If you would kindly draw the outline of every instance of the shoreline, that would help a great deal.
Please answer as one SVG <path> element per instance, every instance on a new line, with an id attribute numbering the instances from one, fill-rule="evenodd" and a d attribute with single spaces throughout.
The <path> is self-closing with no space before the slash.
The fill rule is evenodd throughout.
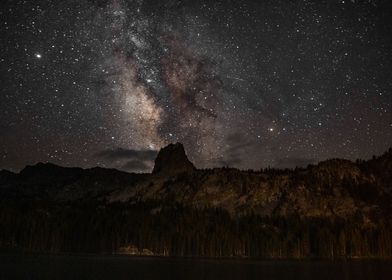
<path id="1" fill-rule="evenodd" d="M 136 260 L 138 259 L 149 260 L 147 259 L 156 260 L 164 260 L 209 261 L 240 261 L 251 262 L 255 261 L 266 262 L 270 261 L 289 262 L 316 262 L 321 261 L 340 262 L 373 261 L 392 261 L 392 257 L 379 257 L 375 256 L 365 257 L 338 257 L 334 258 L 320 257 L 285 258 L 274 258 L 252 257 L 237 257 L 233 256 L 221 257 L 195 256 L 175 256 L 153 255 L 120 254 L 110 253 L 85 253 L 63 252 L 48 252 L 36 251 L 14 250 L 8 250 L 0 249 L 0 255 L 13 255 L 36 256 L 59 257 L 78 257 L 105 258 L 132 259 Z"/>

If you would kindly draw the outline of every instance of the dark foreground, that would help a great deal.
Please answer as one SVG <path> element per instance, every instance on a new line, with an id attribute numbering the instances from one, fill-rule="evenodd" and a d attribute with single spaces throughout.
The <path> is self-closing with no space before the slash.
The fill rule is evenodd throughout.
<path id="1" fill-rule="evenodd" d="M 28 166 L 17 174 L 7 171 L 0 171 L 0 249 L 53 253 L 64 252 L 99 254 L 110 253 L 133 253 L 138 255 L 223 257 L 282 258 L 292 259 L 314 258 L 365 257 L 392 258 L 392 148 L 382 156 L 366 161 L 355 161 L 333 159 L 303 168 L 279 170 L 270 168 L 258 171 L 243 171 L 230 168 L 196 169 L 186 156 L 183 146 L 179 143 L 169 145 L 161 150 L 156 158 L 153 174 L 132 174 L 111 169 L 96 168 L 88 169 L 62 167 L 47 163 Z"/>
<path id="2" fill-rule="evenodd" d="M 251 260 L 231 260 L 159 258 L 115 256 L 81 256 L 59 255 L 11 254 L 2 253 L 0 257 L 0 279 L 174 279 L 273 279 L 357 279 L 392 279 L 392 262 L 379 260 L 328 261 L 273 261 Z"/>

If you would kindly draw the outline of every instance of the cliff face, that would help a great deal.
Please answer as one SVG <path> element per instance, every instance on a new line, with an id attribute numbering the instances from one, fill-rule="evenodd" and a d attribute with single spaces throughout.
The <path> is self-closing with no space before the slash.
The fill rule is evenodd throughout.
<path id="1" fill-rule="evenodd" d="M 190 171 L 192 171 L 195 169 L 194 165 L 190 162 L 185 153 L 184 147 L 180 142 L 175 144 L 171 144 L 161 149 L 156 158 L 154 168 L 152 173 L 155 174 L 160 173 L 164 175 L 164 176 L 168 176 Z"/>
<path id="2" fill-rule="evenodd" d="M 128 221 L 143 212 L 142 219 L 148 224 L 143 226 L 141 220 L 135 220 L 130 231 L 146 228 L 154 234 L 168 234 L 167 223 L 157 227 L 149 220 L 159 218 L 160 223 L 168 217 L 177 217 L 179 208 L 187 210 L 191 219 L 200 214 L 205 223 L 202 230 L 213 220 L 219 218 L 207 211 L 222 211 L 228 215 L 225 219 L 234 223 L 230 229 L 236 228 L 233 237 L 248 226 L 248 230 L 276 235 L 283 234 L 282 224 L 273 222 L 255 223 L 254 216 L 263 219 L 291 219 L 296 216 L 299 222 L 321 219 L 327 224 L 345 220 L 341 226 L 329 225 L 328 231 L 343 230 L 345 236 L 351 236 L 358 230 L 373 230 L 386 234 L 390 233 L 388 227 L 392 212 L 391 178 L 392 170 L 392 150 L 377 158 L 363 162 L 336 159 L 325 161 L 305 169 L 285 170 L 270 169 L 257 172 L 225 168 L 202 170 L 196 169 L 186 156 L 183 146 L 177 143 L 162 149 L 156 159 L 153 174 L 131 174 L 114 170 L 96 168 L 84 170 L 79 168 L 65 168 L 49 164 L 39 164 L 27 167 L 18 174 L 2 171 L 0 175 L 0 201 L 8 206 L 2 210 L 11 213 L 18 210 L 21 204 L 26 204 L 39 214 L 43 207 L 48 213 L 49 224 L 53 223 L 52 219 L 61 226 L 61 220 L 57 222 L 57 210 L 66 216 L 76 209 L 84 209 L 81 214 L 88 212 L 99 220 L 102 214 L 109 219 L 105 224 L 117 221 L 116 225 L 127 228 L 125 220 L 120 222 L 118 217 L 129 215 Z M 154 252 L 165 252 L 165 255 L 172 254 L 170 244 L 161 248 L 151 248 L 144 243 L 139 245 Z M 301 244 L 300 254 L 310 249 L 306 247 L 307 238 L 303 230 L 296 241 Z M 336 237 L 344 256 L 346 248 L 346 239 L 341 240 L 340 232 L 330 234 Z M 194 227 L 181 217 L 176 228 Z M 112 250 L 120 247 L 135 246 L 121 239 Z M 249 254 L 242 246 L 238 245 L 240 254 Z M 8 218 L 6 228 L 15 226 Z M 242 220 L 248 221 L 241 228 L 237 228 Z M 0 235 L 0 247 L 6 243 Z M 59 210 L 56 205 L 68 205 Z M 5 227 L 4 220 L 0 220 L 0 226 Z M 304 227 L 309 231 L 309 224 L 305 223 Z M 347 223 L 356 226 L 346 228 Z M 197 254 L 216 254 L 199 252 Z M 169 208 L 171 214 L 164 211 Z M 109 217 L 107 211 L 113 214 Z M 126 232 L 124 228 L 119 231 Z M 62 232 L 60 236 L 67 235 Z"/>

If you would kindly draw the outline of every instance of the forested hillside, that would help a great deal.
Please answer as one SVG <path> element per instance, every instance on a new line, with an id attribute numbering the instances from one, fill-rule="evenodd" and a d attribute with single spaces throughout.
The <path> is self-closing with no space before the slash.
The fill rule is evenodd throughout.
<path id="1" fill-rule="evenodd" d="M 292 258 L 323 257 L 392 257 L 392 223 L 391 196 L 392 150 L 368 161 L 329 160 L 303 169 L 287 170 L 268 169 L 259 171 L 243 171 L 226 168 L 198 170 L 187 159 L 182 145 L 176 144 L 163 149 L 157 158 L 153 174 L 134 174 L 99 168 L 85 170 L 78 168 L 65 168 L 50 164 L 39 164 L 27 167 L 18 174 L 5 171 L 0 171 L 0 247 L 4 249 L 49 252 L 75 252 L 178 256 L 238 257 Z"/>

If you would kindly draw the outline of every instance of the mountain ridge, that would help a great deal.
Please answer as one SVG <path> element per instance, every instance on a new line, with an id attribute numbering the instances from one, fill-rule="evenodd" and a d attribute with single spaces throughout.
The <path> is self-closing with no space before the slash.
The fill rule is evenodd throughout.
<path id="1" fill-rule="evenodd" d="M 333 159 L 322 161 L 315 165 L 310 165 L 306 168 L 286 169 L 266 169 L 259 171 L 242 170 L 230 168 L 196 169 L 186 156 L 184 148 L 180 143 L 168 145 L 159 152 L 156 161 L 156 165 L 152 173 L 129 173 L 122 171 L 97 167 L 85 169 L 74 167 L 63 167 L 50 163 L 38 163 L 32 166 L 28 166 L 18 173 L 1 173 L 8 174 L 0 176 L 2 184 L 15 184 L 25 189 L 30 186 L 48 188 L 56 185 L 59 190 L 51 199 L 68 200 L 63 196 L 65 191 L 79 193 L 71 196 L 82 199 L 84 191 L 88 189 L 99 195 L 95 187 L 103 192 L 101 199 L 111 203 L 118 201 L 123 202 L 137 200 L 164 200 L 170 196 L 177 202 L 195 207 L 220 207 L 232 213 L 236 212 L 253 211 L 259 214 L 271 215 L 277 211 L 281 214 L 293 213 L 318 216 L 322 213 L 321 209 L 316 210 L 317 203 L 327 203 L 332 210 L 324 211 L 324 215 L 333 215 L 332 212 L 341 217 L 348 215 L 354 215 L 362 201 L 355 204 L 348 189 L 344 184 L 357 185 L 363 187 L 379 197 L 390 192 L 390 186 L 379 187 L 378 184 L 387 182 L 392 171 L 392 148 L 379 157 L 375 157 L 371 160 L 354 162 L 344 159 Z M 374 170 L 385 170 L 384 165 L 388 170 L 379 174 Z M 287 198 L 293 207 L 285 206 Z M 271 210 L 273 203 L 281 207 Z M 308 197 L 308 202 L 303 201 L 302 197 Z M 346 205 L 344 209 L 337 204 Z M 313 200 L 315 205 L 309 208 Z M 368 185 L 375 185 L 370 190 Z M 383 167 L 378 166 L 381 160 Z M 285 193 L 289 194 L 283 199 Z"/>
<path id="2" fill-rule="evenodd" d="M 286 251 L 279 256 L 346 256 L 392 256 L 392 215 L 391 175 L 392 171 L 392 150 L 366 161 L 333 159 L 303 168 L 279 170 L 269 168 L 257 171 L 228 168 L 196 169 L 188 159 L 182 144 L 174 144 L 157 156 L 158 168 L 152 173 L 141 174 L 124 172 L 113 169 L 95 168 L 86 169 L 61 167 L 51 164 L 39 164 L 27 167 L 17 174 L 0 171 L 0 226 L 7 234 L 0 234 L 0 247 L 15 247 L 41 251 L 98 252 L 122 252 L 128 248 L 130 252 L 151 252 L 155 255 L 250 256 L 277 257 L 277 252 L 283 245 Z M 330 245 L 322 245 L 326 237 Z M 46 236 L 45 241 L 36 236 Z M 259 249 L 250 250 L 249 245 Z M 222 234 L 230 239 L 221 238 Z"/>
<path id="3" fill-rule="evenodd" d="M 330 158 L 320 161 L 316 163 L 310 163 L 305 167 L 299 166 L 287 168 L 282 168 L 270 167 L 262 168 L 257 170 L 251 169 L 241 169 L 234 167 L 229 167 L 225 166 L 208 168 L 197 168 L 190 162 L 195 169 L 200 170 L 223 169 L 230 169 L 242 171 L 262 172 L 262 170 L 272 169 L 277 170 L 284 170 L 305 169 L 310 166 L 316 166 L 330 162 L 338 161 L 354 163 L 360 163 L 362 164 L 372 162 L 372 161 L 387 158 L 392 161 L 392 147 L 391 147 L 379 156 L 374 155 L 371 159 L 360 159 L 352 160 L 344 158 Z M 97 166 L 89 167 L 85 168 L 74 166 L 64 166 L 51 162 L 43 162 L 39 161 L 34 164 L 27 165 L 18 172 L 15 172 L 8 169 L 0 169 L 0 172 L 5 172 L 15 174 L 20 174 L 24 169 L 33 167 L 48 166 L 58 167 L 68 169 L 75 169 L 88 170 L 97 168 L 107 170 L 114 170 L 125 173 L 132 174 L 149 174 L 154 173 L 153 171 L 149 172 L 130 172 L 114 168 Z M 172 145 L 180 145 L 183 147 L 182 143 L 178 142 L 176 143 L 172 143 L 160 149 L 160 151 L 165 148 Z M 188 162 L 190 160 L 187 158 Z"/>

